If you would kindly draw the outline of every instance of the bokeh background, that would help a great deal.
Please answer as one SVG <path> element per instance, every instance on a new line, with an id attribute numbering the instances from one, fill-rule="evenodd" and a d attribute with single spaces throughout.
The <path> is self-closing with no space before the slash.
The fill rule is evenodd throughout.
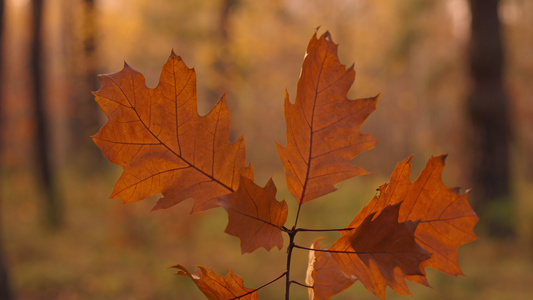
<path id="1" fill-rule="evenodd" d="M 416 299 L 529 299 L 533 293 L 533 92 L 533 2 L 529 0 L 421 0 L 399 1 L 341 0 L 283 0 L 261 1 L 235 0 L 0 0 L 2 11 L 0 66 L 1 176 L 0 299 L 202 299 L 202 295 L 188 278 L 174 275 L 167 267 L 179 263 L 191 269 L 200 264 L 225 275 L 227 266 L 243 278 L 247 287 L 257 287 L 284 272 L 285 251 L 259 251 L 241 256 L 238 239 L 223 233 L 228 218 L 221 208 L 189 216 L 191 200 L 164 211 L 150 212 L 158 197 L 127 205 L 107 198 L 122 169 L 106 161 L 90 138 L 106 121 L 89 91 L 99 89 L 97 74 L 119 71 L 125 62 L 145 75 L 148 87 L 156 87 L 161 69 L 172 49 L 197 71 L 199 110 L 202 115 L 225 93 L 232 113 L 232 140 L 245 135 L 248 160 L 255 166 L 257 183 L 263 185 L 272 176 L 278 188 L 278 200 L 286 199 L 292 212 L 287 223 L 293 222 L 296 204 L 286 189 L 282 164 L 277 157 L 274 141 L 285 144 L 283 105 L 285 89 L 294 100 L 299 72 L 308 41 L 319 25 L 319 35 L 328 29 L 338 46 L 341 63 L 355 66 L 357 76 L 349 98 L 367 97 L 382 93 L 377 111 L 371 115 L 362 129 L 378 138 L 379 146 L 358 156 L 353 162 L 372 173 L 341 183 L 337 192 L 309 203 L 303 208 L 300 226 L 312 228 L 337 228 L 345 226 L 388 178 L 397 163 L 413 153 L 413 180 L 431 155 L 449 154 L 443 182 L 449 186 L 472 187 L 471 198 L 482 221 L 475 230 L 481 239 L 460 248 L 459 261 L 466 275 L 455 278 L 428 269 L 432 289 L 409 284 Z M 308 253 L 295 249 L 293 269 L 294 279 L 303 282 Z M 377 299 L 359 283 L 333 299 Z M 259 292 L 264 299 L 280 299 L 285 286 L 279 282 Z M 302 232 L 295 242 L 307 246 L 318 236 Z M 306 289 L 293 285 L 292 299 L 306 299 Z M 388 299 L 409 299 L 388 291 Z M 477 32 L 471 25 L 473 19 L 480 21 Z M 337 235 L 331 234 L 325 244 L 331 244 Z"/>

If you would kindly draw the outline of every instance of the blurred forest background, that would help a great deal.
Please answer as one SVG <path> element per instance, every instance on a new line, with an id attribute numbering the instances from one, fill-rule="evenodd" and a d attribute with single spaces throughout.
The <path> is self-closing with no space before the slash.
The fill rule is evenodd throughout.
<path id="1" fill-rule="evenodd" d="M 355 64 L 357 76 L 349 98 L 367 97 L 382 93 L 378 109 L 362 128 L 379 139 L 378 147 L 358 156 L 354 162 L 372 173 L 341 183 L 338 192 L 305 205 L 300 226 L 315 228 L 337 228 L 345 226 L 372 197 L 377 187 L 387 181 L 397 162 L 414 153 L 413 180 L 431 155 L 449 153 L 444 178 L 445 185 L 472 188 L 471 199 L 482 223 L 475 229 L 482 239 L 460 248 L 459 259 L 466 277 L 453 278 L 428 269 L 432 289 L 410 284 L 416 299 L 530 299 L 533 291 L 533 114 L 533 0 L 422 0 L 400 1 L 340 0 L 283 0 L 261 1 L 233 0 L 0 0 L 0 67 L 1 176 L 0 299 L 202 299 L 202 295 L 188 278 L 175 276 L 166 268 L 179 262 L 192 270 L 197 263 L 225 275 L 227 266 L 244 278 L 246 287 L 257 287 L 284 272 L 285 251 L 258 251 L 241 257 L 238 239 L 223 233 L 228 218 L 223 210 L 213 210 L 189 216 L 190 201 L 164 211 L 149 212 L 158 197 L 125 206 L 107 198 L 122 169 L 106 161 L 90 138 L 107 121 L 90 94 L 99 88 L 97 74 L 120 71 L 124 61 L 145 75 L 148 86 L 155 87 L 162 67 L 172 49 L 197 71 L 199 108 L 202 115 L 225 93 L 232 113 L 232 139 L 245 135 L 248 159 L 254 166 L 260 186 L 272 176 L 278 188 L 278 200 L 286 199 L 293 214 L 296 206 L 286 189 L 282 164 L 277 157 L 274 141 L 285 143 L 283 104 L 285 88 L 293 101 L 305 48 L 316 27 L 331 32 L 343 64 Z M 377 299 L 358 284 L 333 299 Z M 303 281 L 308 253 L 295 251 L 295 280 Z M 284 287 L 277 283 L 259 292 L 266 300 L 279 298 Z M 307 299 L 305 288 L 293 287 L 293 299 Z M 306 245 L 317 237 L 303 234 L 295 242 Z M 388 299 L 410 299 L 389 293 Z"/>

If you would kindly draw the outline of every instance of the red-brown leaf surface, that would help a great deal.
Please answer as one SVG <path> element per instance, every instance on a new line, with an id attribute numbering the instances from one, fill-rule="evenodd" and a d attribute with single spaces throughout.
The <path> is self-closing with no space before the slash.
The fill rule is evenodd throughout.
<path id="1" fill-rule="evenodd" d="M 352 285 L 357 279 L 346 276 L 341 269 L 330 253 L 326 252 L 311 250 L 309 253 L 309 261 L 306 279 L 306 285 L 314 287 L 309 289 L 309 300 L 328 300 L 333 296 L 343 291 Z M 310 248 L 320 250 L 324 248 L 318 245 L 320 238 L 312 244 Z"/>
<path id="2" fill-rule="evenodd" d="M 277 190 L 272 180 L 268 181 L 264 188 L 258 186 L 251 180 L 242 176 L 238 190 L 234 193 L 219 198 L 219 204 L 227 210 L 229 221 L 225 232 L 232 235 L 239 237 L 241 241 L 241 253 L 252 252 L 258 248 L 262 247 L 269 250 L 276 245 L 280 250 L 283 246 L 282 227 L 286 222 L 288 211 L 287 205 L 285 201 L 280 202 L 275 199 Z"/>
<path id="3" fill-rule="evenodd" d="M 245 300 L 258 300 L 257 291 L 244 287 L 243 283 L 243 279 L 228 269 L 228 274 L 225 276 L 218 275 L 211 269 L 200 266 L 198 266 L 199 270 L 191 274 L 186 268 L 179 264 L 172 267 L 178 269 L 176 274 L 190 277 L 198 287 L 206 296 L 209 300 L 228 300 L 233 299 L 239 296 L 247 294 L 247 295 L 238 299 Z"/>
<path id="4" fill-rule="evenodd" d="M 110 197 L 127 203 L 142 200 L 157 193 L 164 194 L 153 209 L 167 208 L 189 198 L 194 198 L 193 212 L 215 207 L 217 198 L 237 190 L 241 174 L 253 179 L 252 167 L 245 169 L 245 153 L 244 138 L 240 138 L 234 143 L 229 143 L 229 131 L 230 119 L 224 96 L 206 116 L 199 116 L 197 110 L 196 75 L 194 70 L 187 67 L 181 59 L 172 52 L 162 71 L 159 83 L 155 89 L 146 87 L 144 76 L 127 65 L 118 73 L 99 76 L 102 88 L 94 93 L 96 100 L 108 118 L 108 122 L 93 138 L 95 142 L 110 161 L 123 167 L 124 171 L 116 184 Z"/>
<path id="5" fill-rule="evenodd" d="M 373 147 L 377 142 L 372 136 L 361 133 L 360 126 L 375 109 L 378 97 L 364 99 L 348 100 L 347 94 L 355 78 L 355 72 L 352 66 L 348 69 L 340 63 L 337 54 L 337 45 L 332 42 L 330 34 L 326 32 L 318 40 L 315 33 L 310 40 L 298 83 L 296 99 L 294 104 L 290 103 L 287 92 L 285 98 L 285 115 L 287 126 L 287 142 L 286 146 L 277 145 L 278 153 L 283 163 L 286 174 L 287 185 L 291 194 L 301 203 L 312 200 L 335 190 L 334 185 L 344 180 L 367 173 L 362 169 L 352 165 L 351 161 L 356 155 Z"/>
<path id="6" fill-rule="evenodd" d="M 384 299 L 387 285 L 391 287 L 397 293 L 403 295 L 410 295 L 408 287 L 404 279 L 406 275 L 423 275 L 421 263 L 431 257 L 430 253 L 418 245 L 415 240 L 415 231 L 419 221 L 412 221 L 398 222 L 398 216 L 400 209 L 400 203 L 383 208 L 377 217 L 375 212 L 367 215 L 357 228 L 348 232 L 333 244 L 329 250 L 345 274 L 357 277 L 369 291 Z"/>
<path id="7" fill-rule="evenodd" d="M 410 182 L 411 156 L 397 165 L 388 185 L 383 185 L 380 189 L 380 195 L 373 198 L 371 202 L 361 211 L 348 227 L 357 228 L 369 214 L 378 212 L 387 206 L 403 201 L 399 214 L 398 222 L 413 221 L 420 221 L 415 234 L 417 243 L 432 254 L 431 258 L 423 263 L 422 267 L 428 266 L 453 276 L 462 275 L 457 258 L 457 254 L 459 246 L 477 239 L 473 230 L 478 218 L 468 202 L 468 193 L 460 194 L 458 188 L 450 188 L 445 186 L 442 181 L 442 174 L 446 155 L 431 158 L 420 175 L 414 182 Z M 425 276 L 410 276 L 408 279 L 428 286 Z"/>

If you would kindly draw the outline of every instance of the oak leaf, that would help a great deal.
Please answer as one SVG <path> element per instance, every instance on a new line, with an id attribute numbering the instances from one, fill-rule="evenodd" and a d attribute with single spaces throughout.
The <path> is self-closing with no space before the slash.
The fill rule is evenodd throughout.
<path id="1" fill-rule="evenodd" d="M 163 193 L 154 209 L 168 208 L 189 198 L 194 198 L 193 212 L 216 207 L 217 197 L 236 191 L 242 174 L 249 178 L 254 178 L 251 167 L 246 168 L 244 140 L 242 136 L 234 143 L 230 143 L 229 136 L 230 118 L 224 95 L 206 116 L 199 116 L 197 109 L 196 75 L 194 70 L 187 67 L 180 57 L 172 52 L 162 71 L 159 83 L 156 88 L 151 89 L 146 86 L 144 76 L 127 65 L 119 72 L 112 74 L 99 76 L 102 87 L 94 93 L 97 102 L 108 117 L 108 123 L 93 137 L 94 141 L 110 161 L 123 167 L 123 172 L 116 184 L 110 197 L 128 203 L 142 200 L 157 193 Z"/>
<path id="2" fill-rule="evenodd" d="M 298 83 L 296 99 L 294 104 L 290 103 L 288 93 L 285 94 L 285 115 L 287 127 L 287 143 L 284 147 L 277 143 L 277 149 L 284 166 L 288 188 L 299 204 L 312 200 L 336 190 L 334 185 L 344 180 L 367 173 L 363 169 L 352 165 L 351 160 L 358 154 L 371 148 L 377 143 L 374 137 L 360 132 L 360 126 L 375 109 L 379 96 L 364 99 L 348 100 L 347 94 L 355 78 L 353 66 L 347 69 L 339 61 L 337 53 L 337 45 L 332 42 L 330 34 L 326 32 L 318 40 L 315 33 L 309 43 Z"/>
<path id="3" fill-rule="evenodd" d="M 190 277 L 207 298 L 211 300 L 228 300 L 232 299 L 251 300 L 255 300 L 259 299 L 255 290 L 244 287 L 243 283 L 243 279 L 228 269 L 228 274 L 225 276 L 218 275 L 211 269 L 200 266 L 198 266 L 199 270 L 191 274 L 184 266 L 178 264 L 177 265 L 170 267 L 178 269 L 176 274 Z"/>
<path id="4" fill-rule="evenodd" d="M 384 299 L 387 285 L 391 287 L 396 293 L 403 295 L 410 295 L 408 287 L 404 279 L 406 275 L 423 275 L 423 271 L 420 265 L 424 261 L 430 258 L 431 254 L 416 243 L 414 234 L 419 222 L 413 221 L 398 222 L 398 216 L 400 209 L 400 203 L 386 207 L 378 214 L 374 212 L 366 216 L 359 226 L 347 233 L 334 243 L 329 250 L 332 255 L 346 275 L 357 277 L 369 291 Z"/>
<path id="5" fill-rule="evenodd" d="M 239 237 L 241 241 L 241 253 L 252 252 L 258 248 L 262 247 L 269 250 L 276 245 L 280 250 L 283 246 L 282 227 L 286 221 L 288 213 L 286 201 L 278 202 L 275 198 L 277 190 L 272 180 L 268 181 L 264 188 L 259 187 L 251 180 L 242 176 L 238 190 L 231 194 L 219 198 L 219 205 L 225 208 L 228 214 L 229 221 L 225 231 L 227 233 Z"/>
<path id="6" fill-rule="evenodd" d="M 319 238 L 311 245 L 309 253 L 309 260 L 306 278 L 306 285 L 313 287 L 308 289 L 309 297 L 310 300 L 328 300 L 333 296 L 343 291 L 352 285 L 357 279 L 355 277 L 349 277 L 345 275 L 330 253 L 326 251 L 316 251 L 324 249 L 317 243 L 323 238 Z"/>
<path id="7" fill-rule="evenodd" d="M 287 204 L 276 200 L 276 188 L 271 179 L 264 187 L 255 185 L 252 165 L 246 166 L 244 140 L 242 136 L 235 142 L 229 142 L 230 118 L 224 95 L 204 117 L 198 114 L 195 70 L 187 67 L 181 59 L 172 52 L 162 71 L 158 87 L 147 88 L 143 75 L 126 65 L 119 73 L 99 76 L 103 88 L 93 93 L 96 100 L 108 118 L 108 123 L 92 138 L 110 161 L 123 167 L 123 172 L 116 184 L 110 197 L 128 203 L 142 200 L 157 193 L 163 194 L 153 209 L 169 208 L 191 197 L 194 201 L 191 213 L 219 206 L 226 208 L 229 220 L 226 233 L 239 237 L 243 254 L 262 247 L 268 250 L 283 247 L 282 231 L 289 234 L 288 270 L 272 281 L 256 289 L 244 288 L 243 280 L 229 269 L 225 277 L 199 265 L 199 270 L 191 274 L 183 265 L 175 265 L 178 274 L 190 277 L 209 299 L 259 299 L 256 291 L 286 276 L 286 294 L 292 281 L 289 276 L 292 248 L 304 248 L 294 243 L 296 232 L 307 230 L 297 227 L 301 204 L 335 191 L 334 185 L 344 180 L 367 173 L 364 169 L 351 165 L 351 159 L 377 144 L 376 138 L 361 132 L 360 127 L 376 107 L 379 96 L 353 100 L 348 99 L 347 95 L 355 77 L 353 66 L 347 68 L 339 62 L 336 45 L 327 31 L 319 38 L 314 34 L 309 43 L 303 64 L 294 105 L 285 92 L 286 145 L 275 144 L 285 170 L 288 188 L 299 204 L 294 225 L 291 229 L 284 226 L 287 218 Z M 381 186 L 378 194 L 356 216 L 332 247 L 325 251 L 316 241 L 311 245 L 307 278 L 310 299 L 329 299 L 358 280 L 371 292 L 384 299 L 387 285 L 400 294 L 410 295 L 405 279 L 429 286 L 425 274 L 425 267 L 431 267 L 454 276 L 462 274 L 457 261 L 458 246 L 477 239 L 472 229 L 479 220 L 468 203 L 468 193 L 461 194 L 458 188 L 448 188 L 441 182 L 445 156 L 431 158 L 419 177 L 412 183 L 409 178 L 411 166 L 409 158 L 398 164 L 389 183 Z"/>
<path id="8" fill-rule="evenodd" d="M 431 258 L 422 263 L 422 267 L 428 266 L 453 276 L 463 275 L 458 263 L 457 254 L 459 246 L 477 239 L 473 230 L 478 218 L 468 202 L 468 193 L 461 194 L 458 188 L 450 188 L 445 186 L 442 181 L 442 173 L 446 156 L 442 155 L 430 159 L 418 178 L 414 182 L 410 182 L 411 156 L 397 165 L 391 177 L 389 184 L 381 186 L 379 196 L 375 196 L 369 204 L 365 206 L 347 228 L 357 228 L 368 215 L 378 212 L 387 206 L 402 202 L 400 209 L 398 222 L 420 221 L 415 233 L 415 238 L 418 244 L 432 254 Z M 408 276 L 407 279 L 429 286 L 426 278 L 423 274 L 416 276 Z"/>

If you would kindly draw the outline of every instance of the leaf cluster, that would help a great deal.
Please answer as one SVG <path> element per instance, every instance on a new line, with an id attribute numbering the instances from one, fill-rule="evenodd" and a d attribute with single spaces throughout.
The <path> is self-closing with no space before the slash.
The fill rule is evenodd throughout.
<path id="1" fill-rule="evenodd" d="M 260 249 L 283 248 L 283 234 L 288 235 L 286 268 L 278 277 L 258 288 L 246 288 L 241 278 L 228 269 L 228 275 L 222 276 L 202 266 L 192 274 L 184 265 L 176 264 L 177 274 L 188 276 L 209 299 L 258 299 L 257 291 L 278 280 L 286 279 L 285 299 L 289 299 L 291 284 L 307 287 L 310 299 L 327 299 L 359 281 L 372 293 L 384 299 L 387 285 L 400 294 L 410 295 L 405 279 L 429 286 L 425 273 L 425 267 L 431 267 L 453 276 L 462 274 L 457 261 L 458 246 L 477 239 L 472 230 L 478 219 L 468 203 L 468 193 L 462 195 L 458 189 L 446 187 L 441 180 L 445 156 L 432 157 L 419 177 L 413 182 L 409 179 L 411 164 L 410 157 L 399 163 L 393 173 L 389 183 L 381 186 L 378 194 L 344 228 L 312 230 L 298 227 L 299 211 L 304 204 L 334 191 L 337 183 L 368 172 L 350 162 L 355 156 L 374 147 L 377 142 L 373 136 L 361 132 L 360 127 L 376 108 L 379 96 L 351 100 L 346 97 L 355 77 L 354 66 L 347 68 L 339 62 L 336 46 L 327 32 L 318 37 L 315 32 L 309 43 L 303 64 L 294 104 L 285 95 L 286 145 L 275 144 L 286 174 L 287 187 L 298 205 L 294 224 L 287 225 L 288 208 L 286 202 L 276 200 L 276 186 L 271 179 L 263 188 L 255 183 L 253 167 L 246 163 L 245 144 L 242 135 L 234 144 L 229 141 L 230 118 L 224 95 L 205 116 L 198 115 L 195 71 L 187 67 L 180 57 L 172 52 L 162 71 L 158 87 L 151 89 L 146 86 L 144 76 L 127 65 L 118 73 L 99 76 L 102 88 L 94 93 L 95 99 L 109 119 L 103 128 L 92 138 L 108 160 L 124 168 L 110 197 L 128 203 L 139 201 L 158 193 L 163 194 L 153 209 L 167 209 L 191 197 L 194 201 L 192 213 L 222 206 L 228 213 L 228 223 L 225 232 L 240 238 L 242 254 Z M 320 246 L 318 239 L 308 247 L 294 243 L 295 237 L 301 231 L 339 231 L 342 236 L 327 249 Z M 294 248 L 309 250 L 309 263 L 305 284 L 291 279 L 291 260 Z"/>

